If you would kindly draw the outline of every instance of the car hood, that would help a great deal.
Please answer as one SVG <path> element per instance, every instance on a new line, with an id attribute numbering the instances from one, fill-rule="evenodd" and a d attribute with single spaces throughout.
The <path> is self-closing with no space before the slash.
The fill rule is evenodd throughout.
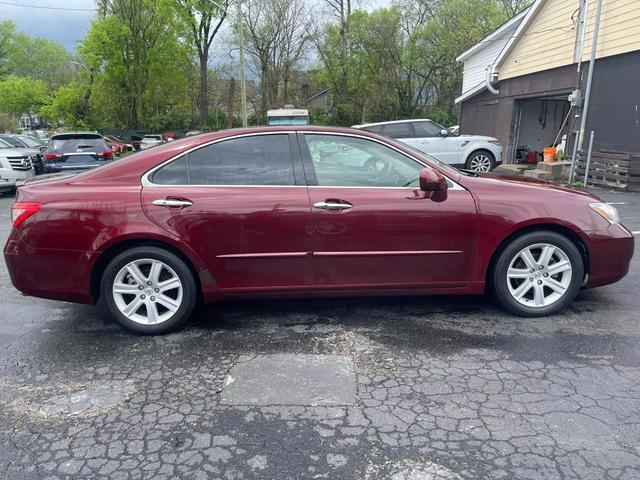
<path id="1" fill-rule="evenodd" d="M 601 199 L 594 194 L 565 185 L 554 183 L 549 181 L 517 176 L 504 175 L 493 173 L 484 173 L 473 177 L 460 177 L 461 183 L 468 186 L 473 189 L 475 187 L 480 190 L 497 188 L 515 190 L 519 190 L 523 193 L 517 192 L 525 202 L 528 197 L 532 201 L 542 200 L 538 195 L 542 195 L 546 192 L 550 193 L 575 195 L 583 198 L 586 200 L 592 200 L 601 201 Z"/>

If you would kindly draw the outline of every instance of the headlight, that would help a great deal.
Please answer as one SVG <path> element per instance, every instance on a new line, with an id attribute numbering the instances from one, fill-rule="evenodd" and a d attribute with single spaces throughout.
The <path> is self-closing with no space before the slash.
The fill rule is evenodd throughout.
<path id="1" fill-rule="evenodd" d="M 501 145 L 499 141 L 497 140 L 489 140 L 488 143 L 489 143 L 500 146 Z"/>
<path id="2" fill-rule="evenodd" d="M 603 217 L 608 221 L 613 224 L 620 224 L 620 217 L 618 212 L 616 208 L 611 205 L 606 203 L 597 202 L 595 203 L 590 203 L 589 207 L 595 211 Z"/>

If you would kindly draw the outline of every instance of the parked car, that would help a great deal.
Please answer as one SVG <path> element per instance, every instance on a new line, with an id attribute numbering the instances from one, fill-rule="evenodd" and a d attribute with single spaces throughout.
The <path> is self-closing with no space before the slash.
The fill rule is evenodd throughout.
<path id="1" fill-rule="evenodd" d="M 140 147 L 142 150 L 150 148 L 156 146 L 160 145 L 165 142 L 163 136 L 158 134 L 147 134 L 141 139 Z"/>
<path id="2" fill-rule="evenodd" d="M 133 151 L 134 147 L 132 143 L 127 141 L 126 139 L 112 135 L 105 135 L 104 138 L 109 142 L 116 143 L 114 144 L 119 144 L 121 150 L 121 154 L 127 151 Z"/>
<path id="3" fill-rule="evenodd" d="M 28 155 L 34 168 L 35 174 L 43 173 L 43 152 L 42 148 L 46 149 L 46 145 L 39 148 L 34 148 L 27 146 L 29 144 L 17 135 L 9 134 L 0 134 L 0 148 L 10 148 L 21 152 Z M 35 139 L 31 139 L 35 143 Z"/>
<path id="4" fill-rule="evenodd" d="M 40 140 L 46 144 L 48 144 L 49 140 L 49 136 L 47 132 L 44 130 L 37 130 L 23 129 L 21 132 L 22 135 L 30 136 L 31 137 Z"/>
<path id="5" fill-rule="evenodd" d="M 14 191 L 16 187 L 16 182 L 22 180 L 27 179 L 35 175 L 35 173 L 30 156 L 22 150 L 0 147 L 0 193 L 5 193 Z"/>
<path id="6" fill-rule="evenodd" d="M 398 140 L 434 157 L 449 165 L 460 166 L 466 169 L 479 172 L 489 172 L 502 162 L 502 156 L 503 148 L 497 139 L 492 137 L 475 135 L 452 135 L 442 126 L 428 119 L 417 119 L 415 120 L 404 120 L 356 125 L 352 127 L 379 134 Z"/>
<path id="7" fill-rule="evenodd" d="M 505 308 L 516 314 L 531 317 L 553 314 L 571 303 L 582 286 L 595 287 L 615 282 L 626 275 L 634 249 L 633 235 L 621 223 L 616 209 L 592 194 L 540 181 L 458 171 L 399 142 L 363 131 L 309 126 L 227 130 L 181 139 L 88 172 L 27 182 L 19 188 L 13 210 L 13 229 L 3 251 L 12 282 L 24 294 L 65 301 L 85 303 L 101 302 L 124 327 L 145 334 L 168 332 L 187 321 L 199 299 L 209 302 L 238 298 L 425 294 L 480 294 L 491 291 Z M 516 206 L 530 198 L 524 209 Z"/>
<path id="8" fill-rule="evenodd" d="M 52 136 L 47 150 L 45 153 L 45 173 L 53 173 L 62 172 L 69 173 L 92 169 L 114 159 L 114 155 L 111 149 L 107 144 L 104 138 L 100 134 L 93 132 L 73 132 L 56 134 Z"/>

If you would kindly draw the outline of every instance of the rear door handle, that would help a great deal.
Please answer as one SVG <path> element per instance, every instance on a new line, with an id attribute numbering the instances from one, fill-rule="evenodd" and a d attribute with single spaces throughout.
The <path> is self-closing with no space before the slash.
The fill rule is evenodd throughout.
<path id="1" fill-rule="evenodd" d="M 170 208 L 182 208 L 187 207 L 193 205 L 193 202 L 188 200 L 168 199 L 159 199 L 152 201 L 153 205 L 165 207 Z"/>
<path id="2" fill-rule="evenodd" d="M 353 207 L 353 205 L 347 203 L 329 202 L 318 202 L 313 205 L 315 209 L 330 210 L 340 210 L 349 209 Z"/>

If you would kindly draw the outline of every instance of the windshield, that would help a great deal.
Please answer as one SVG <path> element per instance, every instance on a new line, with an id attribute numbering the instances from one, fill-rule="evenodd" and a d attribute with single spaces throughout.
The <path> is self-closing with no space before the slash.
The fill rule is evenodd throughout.
<path id="1" fill-rule="evenodd" d="M 2 138 L 0 138 L 0 148 L 14 148 L 14 146 Z"/>
<path id="2" fill-rule="evenodd" d="M 155 140 L 160 140 L 163 138 L 159 135 L 146 135 L 142 138 L 146 139 Z"/>
<path id="3" fill-rule="evenodd" d="M 4 143 L 14 147 L 20 148 L 24 148 L 24 145 L 19 141 L 14 138 L 6 136 L 2 136 L 1 138 L 0 136 L 0 141 L 4 142 Z"/>
<path id="4" fill-rule="evenodd" d="M 44 143 L 39 140 L 32 137 L 26 136 L 18 136 L 19 141 L 25 144 L 29 147 L 32 148 L 36 148 L 40 147 L 44 145 Z"/>

